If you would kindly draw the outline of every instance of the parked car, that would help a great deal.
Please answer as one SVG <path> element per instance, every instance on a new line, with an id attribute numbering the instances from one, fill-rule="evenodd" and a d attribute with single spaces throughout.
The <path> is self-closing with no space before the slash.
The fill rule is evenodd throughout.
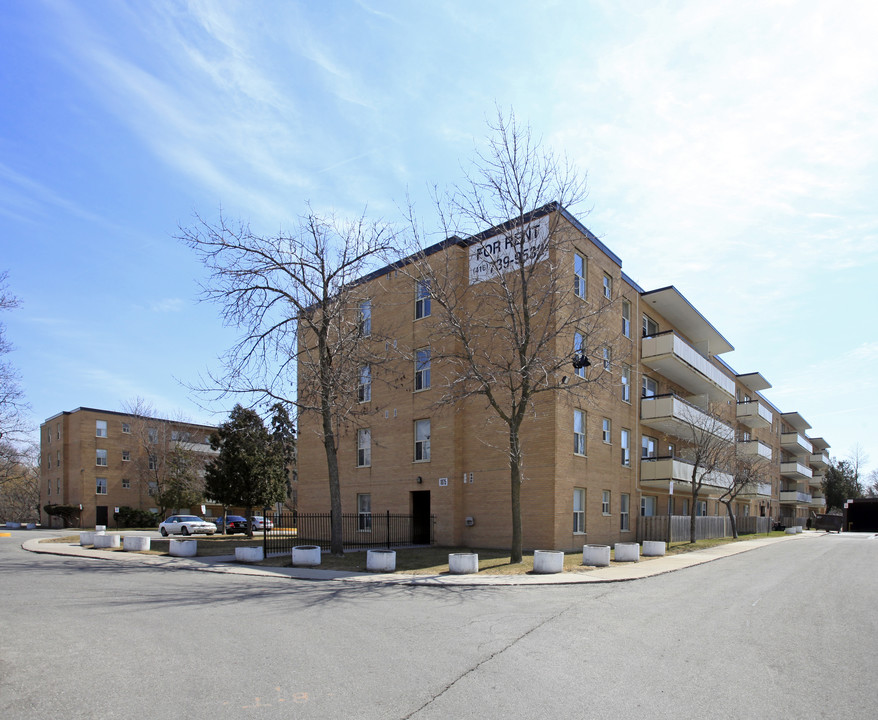
<path id="1" fill-rule="evenodd" d="M 269 519 L 265 518 L 262 516 L 252 516 L 251 521 L 255 530 L 265 530 L 263 529 L 272 530 L 273 528 L 273 522 Z"/>
<path id="2" fill-rule="evenodd" d="M 226 534 L 235 534 L 236 532 L 245 533 L 247 532 L 247 521 L 245 517 L 236 515 L 227 515 L 226 517 L 225 530 Z M 218 528 L 222 528 L 222 518 L 217 518 L 217 524 Z"/>
<path id="3" fill-rule="evenodd" d="M 177 515 L 169 517 L 159 525 L 159 531 L 163 537 L 174 534 L 181 534 L 185 536 L 193 534 L 203 534 L 212 535 L 216 533 L 217 527 L 214 523 L 206 521 L 199 517 L 191 515 Z"/>

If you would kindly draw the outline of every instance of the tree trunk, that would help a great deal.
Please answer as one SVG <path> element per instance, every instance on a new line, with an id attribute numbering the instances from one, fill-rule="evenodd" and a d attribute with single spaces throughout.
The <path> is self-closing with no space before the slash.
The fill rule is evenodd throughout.
<path id="1" fill-rule="evenodd" d="M 330 552 L 332 556 L 340 557 L 344 556 L 344 546 L 342 516 L 342 508 L 340 488 L 338 459 L 332 422 L 332 410 L 324 406 L 323 414 L 323 428 L 324 446 L 327 462 L 330 497 Z"/>
<path id="2" fill-rule="evenodd" d="M 731 507 L 731 502 L 724 502 L 731 525 L 732 534 L 733 540 L 738 538 L 736 523 L 736 519 Z"/>
<path id="3" fill-rule="evenodd" d="M 522 534 L 521 511 L 521 449 L 517 429 L 510 427 L 510 464 L 512 527 L 512 536 L 510 552 L 510 563 L 522 563 Z"/>
<path id="4" fill-rule="evenodd" d="M 249 539 L 253 539 L 254 535 L 253 530 L 253 505 L 246 505 L 247 534 Z"/>

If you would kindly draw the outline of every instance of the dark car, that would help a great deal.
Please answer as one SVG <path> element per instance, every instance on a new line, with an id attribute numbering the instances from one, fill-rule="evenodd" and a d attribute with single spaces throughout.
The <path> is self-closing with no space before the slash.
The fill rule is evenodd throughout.
<path id="1" fill-rule="evenodd" d="M 225 530 L 226 534 L 235 534 L 236 532 L 247 533 L 247 521 L 244 517 L 236 515 L 228 515 L 226 517 Z M 221 529 L 223 525 L 223 521 L 221 517 L 216 520 L 217 527 Z"/>

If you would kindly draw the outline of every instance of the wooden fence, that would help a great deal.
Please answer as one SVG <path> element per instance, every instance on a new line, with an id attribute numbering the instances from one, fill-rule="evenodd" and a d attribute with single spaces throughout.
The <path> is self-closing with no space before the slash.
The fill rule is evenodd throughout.
<path id="1" fill-rule="evenodd" d="M 652 540 L 671 542 L 687 542 L 690 538 L 690 516 L 668 516 L 642 516 L 638 518 L 637 531 L 637 541 Z M 696 520 L 696 540 L 704 539 L 728 537 L 732 536 L 731 523 L 728 516 L 698 516 Z M 736 518 L 738 534 L 765 533 L 770 532 L 770 519 L 766 517 L 749 516 Z"/>

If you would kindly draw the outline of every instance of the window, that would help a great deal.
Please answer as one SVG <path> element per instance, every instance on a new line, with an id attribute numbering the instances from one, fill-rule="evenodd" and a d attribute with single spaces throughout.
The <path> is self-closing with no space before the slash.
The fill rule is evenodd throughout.
<path id="1" fill-rule="evenodd" d="M 415 313 L 415 319 L 419 319 L 430 316 L 431 312 L 431 304 L 430 285 L 429 280 L 418 281 L 416 288 Z"/>
<path id="2" fill-rule="evenodd" d="M 61 438 L 61 425 L 59 422 L 56 426 L 56 439 L 60 440 Z"/>
<path id="3" fill-rule="evenodd" d="M 630 466 L 630 431 L 622 428 L 620 437 L 621 453 L 621 462 L 623 466 Z"/>
<path id="4" fill-rule="evenodd" d="M 656 498 L 653 496 L 641 496 L 641 516 L 647 517 L 656 515 Z"/>
<path id="5" fill-rule="evenodd" d="M 651 318 L 648 315 L 644 314 L 642 319 L 643 325 L 642 332 L 644 337 L 652 336 L 658 334 L 658 326 L 656 322 Z"/>
<path id="6" fill-rule="evenodd" d="M 574 283 L 574 289 L 575 295 L 583 299 L 586 299 L 586 270 L 587 266 L 584 258 L 578 254 L 575 254 L 574 265 L 574 272 L 575 276 Z"/>
<path id="7" fill-rule="evenodd" d="M 630 328 L 631 320 L 631 305 L 629 301 L 623 299 L 622 306 L 622 331 L 624 336 L 630 338 L 631 336 Z"/>
<path id="8" fill-rule="evenodd" d="M 372 527 L 371 498 L 371 494 L 357 494 L 357 501 L 358 523 L 358 530 L 362 532 L 371 532 Z"/>
<path id="9" fill-rule="evenodd" d="M 371 401 L 371 369 L 370 365 L 365 365 L 360 368 L 360 371 L 358 389 L 358 401 L 362 403 Z"/>
<path id="10" fill-rule="evenodd" d="M 610 502 L 611 494 L 609 490 L 602 490 L 602 514 L 606 516 L 606 515 L 610 515 Z"/>
<path id="11" fill-rule="evenodd" d="M 641 458 L 657 458 L 657 446 L 658 442 L 656 438 L 646 436 L 642 436 L 642 449 Z"/>
<path id="12" fill-rule="evenodd" d="M 608 275 L 604 273 L 603 280 L 603 294 L 606 299 L 611 299 L 612 295 L 612 278 Z"/>
<path id="13" fill-rule="evenodd" d="M 696 516 L 707 516 L 707 502 L 702 500 L 698 500 L 696 504 Z"/>
<path id="14" fill-rule="evenodd" d="M 107 467 L 107 450 L 103 449 L 96 449 L 96 465 Z"/>
<path id="15" fill-rule="evenodd" d="M 130 479 L 124 478 L 123 478 L 121 482 L 122 484 L 122 489 L 130 489 Z"/>
<path id="16" fill-rule="evenodd" d="M 61 482 L 60 478 L 56 480 L 56 486 L 57 494 L 61 495 Z"/>
<path id="17" fill-rule="evenodd" d="M 155 428 L 148 428 L 148 439 L 149 443 L 158 443 L 158 430 Z"/>
<path id="18" fill-rule="evenodd" d="M 611 443 L 611 421 L 605 417 L 602 421 L 602 441 L 607 444 Z"/>
<path id="19" fill-rule="evenodd" d="M 423 348 L 416 351 L 415 372 L 415 392 L 429 388 L 431 383 L 430 374 L 430 348 Z"/>
<path id="20" fill-rule="evenodd" d="M 50 454 L 46 455 L 47 468 L 51 470 L 52 464 L 52 459 Z"/>
<path id="21" fill-rule="evenodd" d="M 631 368 L 627 365 L 623 365 L 621 369 L 621 397 L 624 402 L 630 403 L 630 382 Z"/>
<path id="22" fill-rule="evenodd" d="M 358 316 L 358 326 L 359 334 L 363 337 L 367 337 L 371 335 L 371 300 L 366 300 L 359 303 Z"/>
<path id="23" fill-rule="evenodd" d="M 96 420 L 96 437 L 107 437 L 107 422 L 102 420 Z"/>
<path id="24" fill-rule="evenodd" d="M 577 355 L 585 356 L 585 343 L 584 336 L 578 332 L 574 332 L 574 354 Z M 582 378 L 586 378 L 586 373 L 585 366 L 581 367 L 577 367 L 574 371 L 576 375 Z"/>
<path id="25" fill-rule="evenodd" d="M 156 496 L 158 489 L 157 482 L 151 480 L 148 484 L 148 496 Z"/>
<path id="26" fill-rule="evenodd" d="M 688 498 L 682 498 L 682 515 L 687 517 L 690 513 L 690 502 Z"/>
<path id="27" fill-rule="evenodd" d="M 644 375 L 642 378 L 642 397 L 646 398 L 651 397 L 655 397 L 657 394 L 658 386 L 655 380 Z"/>
<path id="28" fill-rule="evenodd" d="M 130 461 L 130 451 L 126 450 L 122 450 L 122 461 L 125 462 Z"/>
<path id="29" fill-rule="evenodd" d="M 583 410 L 575 409 L 574 411 L 573 450 L 575 454 L 582 455 L 586 455 L 585 414 Z"/>
<path id="30" fill-rule="evenodd" d="M 601 351 L 602 355 L 602 359 L 603 367 L 605 371 L 610 371 L 611 367 L 611 348 L 604 346 Z"/>
<path id="31" fill-rule="evenodd" d="M 122 423 L 122 431 L 125 435 L 130 433 L 130 425 L 127 423 Z"/>
<path id="32" fill-rule="evenodd" d="M 52 487 L 51 480 L 47 480 L 47 496 L 51 496 L 52 492 Z"/>
<path id="33" fill-rule="evenodd" d="M 620 497 L 620 531 L 630 531 L 630 495 L 623 493 Z"/>
<path id="34" fill-rule="evenodd" d="M 61 460 L 61 452 L 60 450 L 56 452 L 56 466 L 60 468 Z"/>
<path id="35" fill-rule="evenodd" d="M 573 495 L 573 533 L 585 533 L 585 489 L 581 488 L 574 488 Z"/>
<path id="36" fill-rule="evenodd" d="M 96 494 L 105 495 L 107 494 L 107 478 L 96 478 Z"/>
<path id="37" fill-rule="evenodd" d="M 148 466 L 149 470 L 157 470 L 158 466 L 158 460 L 156 455 L 150 455 L 148 459 Z"/>
<path id="38" fill-rule="evenodd" d="M 415 438 L 415 461 L 426 461 L 430 460 L 430 419 L 416 420 L 414 424 Z"/>
<path id="39" fill-rule="evenodd" d="M 371 430 L 368 428 L 358 429 L 358 436 L 357 441 L 358 445 L 357 462 L 357 467 L 367 467 L 371 465 Z"/>

